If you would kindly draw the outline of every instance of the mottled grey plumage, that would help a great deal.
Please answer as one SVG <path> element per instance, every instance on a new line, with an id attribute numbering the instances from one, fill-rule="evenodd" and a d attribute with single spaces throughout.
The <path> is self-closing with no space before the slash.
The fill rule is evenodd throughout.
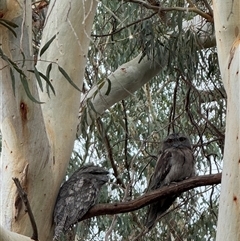
<path id="1" fill-rule="evenodd" d="M 54 240 L 58 240 L 61 235 L 61 233 L 65 233 L 71 226 L 79 221 L 96 202 L 98 197 L 99 192 L 101 188 L 108 180 L 108 173 L 105 169 L 98 166 L 89 165 L 84 167 L 79 168 L 66 182 L 64 182 L 60 189 L 55 206 L 54 211 L 54 221 L 55 225 Z"/>
<path id="2" fill-rule="evenodd" d="M 163 142 L 162 152 L 157 161 L 155 169 L 153 174 L 150 180 L 147 192 L 160 188 L 169 184 L 172 182 L 178 182 L 195 175 L 194 159 L 189 139 L 183 135 L 173 133 L 166 138 Z M 150 205 L 148 210 L 146 222 L 145 224 L 148 229 L 151 229 L 154 225 L 158 217 L 160 217 L 172 204 L 177 197 L 177 194 L 163 199 L 154 203 Z"/>

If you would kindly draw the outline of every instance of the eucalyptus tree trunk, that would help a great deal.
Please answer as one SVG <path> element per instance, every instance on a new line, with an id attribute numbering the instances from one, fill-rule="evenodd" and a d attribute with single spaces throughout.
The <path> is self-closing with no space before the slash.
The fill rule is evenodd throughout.
<path id="1" fill-rule="evenodd" d="M 81 93 L 70 85 L 58 68 L 60 65 L 76 85 L 81 89 L 87 53 L 90 40 L 90 34 L 97 5 L 96 1 L 51 1 L 46 19 L 43 36 L 41 43 L 43 47 L 55 34 L 56 38 L 38 61 L 36 69 L 45 74 L 48 66 L 52 62 L 52 69 L 50 73 L 51 82 L 56 92 L 56 97 L 52 93 L 50 99 L 45 89 L 43 93 L 37 88 L 34 75 L 26 71 L 34 67 L 31 49 L 31 31 L 32 13 L 30 0 L 24 0 L 14 1 L 1 1 L 1 11 L 3 18 L 17 24 L 16 33 L 16 38 L 9 29 L 0 24 L 1 45 L 5 57 L 1 59 L 1 92 L 2 97 L 1 128 L 2 133 L 1 180 L 0 192 L 1 200 L 1 219 L 0 237 L 1 241 L 18 240 L 30 240 L 32 233 L 32 228 L 24 206 L 19 196 L 12 178 L 15 177 L 19 178 L 22 185 L 27 194 L 38 229 L 39 239 L 45 241 L 52 240 L 52 214 L 59 187 L 64 177 L 73 147 L 76 131 L 80 97 Z M 9 59 L 15 62 L 22 70 L 26 77 L 29 88 L 34 97 L 44 103 L 39 105 L 28 98 L 21 82 L 18 72 L 12 67 L 15 77 L 15 95 L 12 86 L 12 76 L 10 72 L 11 65 L 8 61 Z M 23 52 L 26 60 L 22 69 L 23 61 Z M 17 235 L 21 234 L 26 236 Z"/>
<path id="2" fill-rule="evenodd" d="M 225 138 L 224 161 L 219 211 L 217 233 L 217 241 L 233 240 L 234 241 L 240 240 L 240 215 L 239 211 L 240 191 L 240 167 L 239 169 L 240 158 L 240 78 L 239 72 L 240 64 L 239 58 L 240 54 L 240 2 L 231 0 L 227 1 L 218 1 L 214 0 L 214 17 L 219 61 L 222 78 L 227 95 L 227 107 L 226 130 Z"/>
<path id="3" fill-rule="evenodd" d="M 36 66 L 39 71 L 45 74 L 51 63 L 52 69 L 50 73 L 51 82 L 56 92 L 56 97 L 51 92 L 51 96 L 37 88 L 34 75 L 26 71 L 34 67 L 31 50 L 31 0 L 21 0 L 17 1 L 11 0 L 0 2 L 0 8 L 4 19 L 14 22 L 19 26 L 16 31 L 17 38 L 5 27 L 0 25 L 0 35 L 3 53 L 10 59 L 18 64 L 20 69 L 23 62 L 23 52 L 26 60 L 23 70 L 27 77 L 30 90 L 34 97 L 45 103 L 40 105 L 33 102 L 27 96 L 20 79 L 19 75 L 15 70 L 15 95 L 12 86 L 12 78 L 10 72 L 10 64 L 4 59 L 0 59 L 1 71 L 2 109 L 1 120 L 2 142 L 2 154 L 0 192 L 1 199 L 0 234 L 0 239 L 4 241 L 9 240 L 30 240 L 32 230 L 27 213 L 26 213 L 18 195 L 12 177 L 18 177 L 28 196 L 39 232 L 39 240 L 51 240 L 53 232 L 52 227 L 52 214 L 57 194 L 69 161 L 75 138 L 78 121 L 78 112 L 81 93 L 71 86 L 60 71 L 59 67 L 64 69 L 76 86 L 81 88 L 89 43 L 91 38 L 90 33 L 97 4 L 95 0 L 79 1 L 51 1 L 45 23 L 41 45 L 44 46 L 51 38 L 56 37 L 45 52 L 39 58 Z M 87 124 L 92 121 L 89 115 L 94 119 L 112 105 L 135 91 L 157 74 L 166 63 L 165 55 L 162 62 L 153 66 L 151 61 L 144 59 L 139 63 L 140 56 L 123 65 L 115 72 L 109 78 L 101 89 L 94 87 L 83 100 L 96 96 L 91 100 L 95 110 L 88 109 Z M 237 88 L 227 86 L 228 81 L 226 77 L 225 86 L 228 91 L 237 94 Z M 232 63 L 236 57 L 233 53 L 233 60 L 228 71 L 233 67 Z M 111 83 L 111 92 L 109 93 L 109 79 Z M 229 108 L 229 112 L 240 113 Z M 238 27 L 231 34 L 238 33 Z M 233 130 L 227 130 L 230 134 Z"/>

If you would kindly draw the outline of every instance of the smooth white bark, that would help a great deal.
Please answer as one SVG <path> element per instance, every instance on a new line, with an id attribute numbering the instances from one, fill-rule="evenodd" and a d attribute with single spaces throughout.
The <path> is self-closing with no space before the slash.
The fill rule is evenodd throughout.
<path id="1" fill-rule="evenodd" d="M 80 114 L 84 113 L 84 116 L 80 116 L 82 119 L 82 124 L 90 125 L 92 122 L 94 120 L 106 110 L 119 101 L 133 94 L 136 90 L 140 89 L 143 85 L 149 81 L 161 71 L 166 64 L 168 59 L 167 54 L 160 62 L 149 60 L 146 56 L 140 63 L 141 55 L 143 54 L 139 54 L 136 58 L 122 65 L 114 72 L 108 76 L 108 80 L 105 80 L 104 85 L 99 88 L 99 86 L 94 86 L 87 94 L 82 97 L 82 108 L 80 108 Z M 78 134 L 80 134 L 81 129 L 79 128 Z M 108 89 L 110 89 L 110 93 L 108 93 Z M 91 102 L 91 105 L 86 103 Z M 111 82 L 111 85 L 108 83 Z M 87 110 L 84 109 L 87 108 Z"/>
<path id="2" fill-rule="evenodd" d="M 15 208 L 17 192 L 11 177 L 18 177 L 27 193 L 37 225 L 40 240 L 48 241 L 52 239 L 52 214 L 59 187 L 64 177 L 75 139 L 78 113 L 80 96 L 80 92 L 73 88 L 62 75 L 54 63 L 51 75 L 51 80 L 56 92 L 56 97 L 52 93 L 50 99 L 46 93 L 38 92 L 33 75 L 29 76 L 29 85 L 34 96 L 45 102 L 41 105 L 32 102 L 27 96 L 22 86 L 17 73 L 15 73 L 16 81 L 16 96 L 13 95 L 9 70 L 6 62 L 1 59 L 1 67 L 4 67 L 1 73 L 2 107 L 1 121 L 2 141 L 1 184 L 0 191 L 2 200 L 1 205 L 1 224 L 5 228 L 28 236 L 32 236 L 32 228 L 30 224 L 28 215 L 24 211 L 24 206 L 19 205 Z M 49 63 L 53 62 L 59 64 L 68 74 L 76 85 L 81 88 L 89 42 L 89 37 L 97 4 L 96 1 L 72 1 L 51 1 L 42 40 L 42 47 L 55 33 L 57 36 L 48 49 L 42 56 L 37 65 L 38 70 L 45 74 Z M 21 59 L 20 48 L 24 51 L 28 63 L 25 69 L 33 69 L 33 61 L 29 61 L 31 58 L 29 37 L 31 32 L 31 14 L 27 17 L 24 12 L 31 10 L 31 1 L 26 2 L 22 0 L 18 2 L 14 1 L 8 1 L 12 6 L 7 6 L 5 17 L 23 27 L 17 29 L 17 39 L 1 25 L 1 41 L 3 45 L 3 51 L 14 61 Z"/>
<path id="3" fill-rule="evenodd" d="M 31 227 L 23 206 L 17 205 L 15 209 L 17 197 L 16 188 L 13 182 L 12 178 L 17 177 L 21 180 L 22 184 L 27 191 L 32 194 L 34 189 L 34 181 L 36 177 L 41 171 L 41 164 L 45 161 L 48 154 L 46 147 L 47 139 L 40 106 L 34 103 L 28 98 L 20 80 L 17 70 L 14 73 L 16 79 L 15 96 L 14 95 L 11 83 L 12 81 L 10 76 L 8 63 L 1 58 L 0 60 L 1 68 L 1 121 L 2 147 L 0 173 L 1 179 L 0 185 L 1 205 L 1 215 L 0 219 L 1 223 L 5 228 L 30 235 L 28 227 Z M 31 75 L 25 70 L 32 69 L 33 65 L 31 50 L 31 44 L 29 41 L 31 38 L 31 24 L 32 20 L 31 11 L 31 1 L 19 1 L 17 5 L 15 1 L 8 1 L 6 7 L 6 12 L 5 17 L 19 26 L 15 31 L 19 37 L 15 38 L 11 32 L 5 26 L 0 25 L 2 49 L 5 55 L 13 61 L 20 67 L 23 63 L 23 58 L 20 52 L 24 52 L 26 59 L 25 66 L 23 70 L 28 78 L 31 79 Z M 28 81 L 29 87 L 35 97 L 38 98 L 35 83 L 32 81 Z"/>
<path id="4" fill-rule="evenodd" d="M 240 97 L 240 77 L 239 73 L 240 63 L 239 59 L 240 53 L 240 1 L 218 1 L 214 0 L 214 14 L 217 44 L 220 67 L 222 78 L 227 94 L 227 114 L 225 138 L 224 160 L 221 191 L 217 232 L 217 241 L 234 240 L 240 240 L 240 219 L 239 206 L 240 196 L 240 166 Z"/>
<path id="5" fill-rule="evenodd" d="M 1 241 L 31 241 L 33 240 L 29 237 L 24 236 L 17 233 L 11 232 L 9 230 L 5 229 L 0 225 L 0 235 Z"/>

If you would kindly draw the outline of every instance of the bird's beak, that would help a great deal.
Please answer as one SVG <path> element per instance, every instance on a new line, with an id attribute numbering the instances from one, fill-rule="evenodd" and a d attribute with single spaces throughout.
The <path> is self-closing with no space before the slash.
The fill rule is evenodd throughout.
<path id="1" fill-rule="evenodd" d="M 178 147 L 182 145 L 176 143 L 175 143 L 174 142 L 173 147 Z"/>

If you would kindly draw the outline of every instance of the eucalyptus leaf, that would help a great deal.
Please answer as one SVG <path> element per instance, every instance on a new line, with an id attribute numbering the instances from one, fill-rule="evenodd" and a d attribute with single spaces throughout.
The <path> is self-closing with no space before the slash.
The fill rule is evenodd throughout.
<path id="1" fill-rule="evenodd" d="M 67 81 L 76 89 L 81 92 L 81 91 L 78 87 L 71 79 L 64 69 L 62 67 L 58 66 L 59 71 L 60 71 Z"/>
<path id="2" fill-rule="evenodd" d="M 10 74 L 12 83 L 12 87 L 14 95 L 15 97 L 15 78 L 13 69 L 10 67 Z"/>
<path id="3" fill-rule="evenodd" d="M 107 90 L 105 94 L 105 95 L 109 95 L 109 94 L 111 90 L 111 82 L 107 77 L 108 86 Z"/>
<path id="4" fill-rule="evenodd" d="M 54 88 L 50 80 L 51 79 L 46 78 L 48 77 L 43 74 L 44 73 L 39 72 L 39 75 L 46 81 L 46 85 L 50 87 L 54 95 L 56 95 Z M 50 93 L 48 92 L 49 97 L 50 95 Z"/>
<path id="5" fill-rule="evenodd" d="M 50 45 L 56 37 L 56 33 L 41 49 L 40 52 L 40 58 L 42 56 L 44 52 L 48 49 Z"/>
<path id="6" fill-rule="evenodd" d="M 36 67 L 34 67 L 34 73 L 37 80 L 39 86 L 41 90 L 42 91 L 43 91 L 43 87 L 41 78 L 39 73 Z"/>
<path id="7" fill-rule="evenodd" d="M 0 18 L 0 24 L 5 23 L 7 25 L 8 25 L 13 28 L 17 28 L 18 26 L 18 25 L 6 19 Z"/>
<path id="8" fill-rule="evenodd" d="M 29 90 L 28 79 L 27 81 L 26 76 L 22 75 L 20 75 L 20 79 L 23 85 L 25 91 L 29 99 L 36 103 L 41 104 L 45 102 L 41 102 L 34 98 L 32 94 L 31 93 L 30 88 Z"/>
<path id="9" fill-rule="evenodd" d="M 13 27 L 8 24 L 5 23 L 7 22 L 1 21 L 0 20 L 0 24 L 6 27 L 7 29 L 8 27 L 8 31 L 9 29 L 16 38 L 17 36 L 16 32 L 11 28 Z"/>

